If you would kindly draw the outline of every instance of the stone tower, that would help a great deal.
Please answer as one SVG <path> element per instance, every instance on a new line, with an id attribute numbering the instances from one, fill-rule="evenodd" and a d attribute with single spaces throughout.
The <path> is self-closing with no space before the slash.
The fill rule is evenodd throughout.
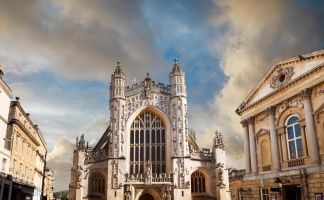
<path id="1" fill-rule="evenodd" d="M 124 141 L 125 121 L 125 103 L 126 105 L 125 96 L 125 86 L 126 76 L 122 70 L 119 62 L 118 62 L 115 70 L 111 77 L 110 90 L 110 103 L 109 101 L 110 109 L 110 122 L 111 136 L 109 153 L 108 168 L 109 169 L 108 174 L 109 177 L 112 177 L 110 181 L 108 181 L 108 189 L 107 193 L 108 199 L 112 199 L 116 197 L 116 196 L 120 196 L 123 191 L 120 189 L 123 177 L 123 174 L 125 174 L 125 152 L 123 148 Z"/>
<path id="2" fill-rule="evenodd" d="M 171 112 L 172 134 L 173 138 L 172 139 L 173 144 L 172 147 L 173 171 L 174 171 L 174 196 L 183 196 L 188 199 L 192 197 L 189 189 L 190 183 L 190 175 L 188 172 L 190 164 L 190 157 L 189 153 L 187 137 L 188 133 L 187 116 L 187 99 L 185 79 L 185 74 L 178 63 L 176 58 L 174 62 L 173 68 L 169 76 L 170 86 L 170 100 Z"/>
<path id="3" fill-rule="evenodd" d="M 213 140 L 213 150 L 215 153 L 215 164 L 216 184 L 216 195 L 217 199 L 224 200 L 231 200 L 231 194 L 229 189 L 229 185 L 228 170 L 226 167 L 226 163 L 225 148 L 223 140 L 222 133 L 217 131 L 216 130 L 215 135 L 215 136 Z"/>
<path id="4" fill-rule="evenodd" d="M 84 176 L 84 162 L 86 150 L 85 140 L 84 139 L 84 135 L 82 134 L 79 141 L 78 137 L 77 136 L 76 141 L 75 148 L 73 154 L 73 164 L 71 170 L 71 182 L 69 186 L 69 193 L 70 199 L 81 199 L 83 195 L 83 187 L 84 185 L 82 177 Z"/>

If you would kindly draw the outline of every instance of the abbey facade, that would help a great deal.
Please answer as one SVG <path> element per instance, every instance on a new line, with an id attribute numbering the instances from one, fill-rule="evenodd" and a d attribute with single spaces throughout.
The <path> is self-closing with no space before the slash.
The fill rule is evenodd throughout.
<path id="1" fill-rule="evenodd" d="M 110 92 L 110 125 L 94 147 L 89 147 L 86 143 L 83 135 L 76 142 L 76 147 L 74 151 L 73 166 L 71 170 L 70 199 L 74 200 L 85 199 L 93 200 L 98 199 L 150 200 L 193 199 L 215 199 L 230 200 L 230 195 L 228 177 L 225 161 L 225 150 L 221 133 L 215 132 L 212 149 L 202 149 L 197 145 L 194 133 L 188 130 L 188 121 L 187 112 L 188 106 L 185 79 L 185 74 L 176 60 L 169 76 L 169 84 L 157 83 L 150 78 L 148 74 L 144 81 L 127 86 L 125 85 L 126 77 L 119 63 L 111 77 Z"/>

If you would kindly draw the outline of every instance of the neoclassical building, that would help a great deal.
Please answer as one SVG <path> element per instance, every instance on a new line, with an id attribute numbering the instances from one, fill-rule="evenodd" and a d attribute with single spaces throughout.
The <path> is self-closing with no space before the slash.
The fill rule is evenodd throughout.
<path id="1" fill-rule="evenodd" d="M 89 147 L 85 141 L 83 134 L 76 142 L 76 147 L 74 151 L 73 166 L 71 170 L 70 199 L 74 200 L 85 199 L 93 200 L 98 199 L 150 200 L 179 199 L 230 199 L 228 173 L 225 163 L 225 150 L 221 133 L 216 132 L 212 149 L 202 149 L 197 145 L 194 133 L 188 130 L 187 106 L 187 97 L 185 79 L 185 74 L 176 60 L 169 76 L 170 83 L 167 85 L 153 81 L 148 74 L 143 81 L 129 86 L 125 85 L 126 77 L 119 63 L 111 77 L 109 107 L 110 105 L 110 125 L 94 147 Z"/>
<path id="2" fill-rule="evenodd" d="M 243 128 L 245 167 L 245 174 L 231 176 L 230 187 L 233 199 L 303 199 L 323 199 L 324 187 L 324 50 L 314 52 L 287 59 L 274 63 L 262 79 L 243 101 L 236 112 L 240 115 Z"/>

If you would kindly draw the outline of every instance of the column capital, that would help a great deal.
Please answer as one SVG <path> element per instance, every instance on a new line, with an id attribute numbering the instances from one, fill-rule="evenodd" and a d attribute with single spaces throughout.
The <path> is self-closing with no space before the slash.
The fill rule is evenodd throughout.
<path id="1" fill-rule="evenodd" d="M 249 123 L 247 124 L 253 124 L 255 121 L 255 119 L 253 115 L 252 117 L 250 117 L 247 119 L 245 120 Z"/>
<path id="2" fill-rule="evenodd" d="M 311 92 L 313 91 L 309 88 L 307 88 L 300 91 L 300 97 L 301 95 L 304 99 L 312 97 L 311 96 Z"/>
<path id="3" fill-rule="evenodd" d="M 244 127 L 247 127 L 248 123 L 247 120 L 243 120 L 239 123 Z"/>
<path id="4" fill-rule="evenodd" d="M 271 106 L 266 109 L 269 115 L 275 116 L 276 111 L 276 107 L 275 106 Z"/>

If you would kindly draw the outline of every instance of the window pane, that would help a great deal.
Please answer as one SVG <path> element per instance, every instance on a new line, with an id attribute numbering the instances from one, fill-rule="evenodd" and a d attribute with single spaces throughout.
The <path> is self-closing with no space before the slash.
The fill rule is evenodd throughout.
<path id="1" fill-rule="evenodd" d="M 297 149 L 298 157 L 302 157 L 303 155 L 302 143 L 302 139 L 301 138 L 296 140 Z"/>
<path id="2" fill-rule="evenodd" d="M 290 159 L 296 159 L 296 156 L 295 143 L 294 141 L 290 141 L 289 144 Z"/>
<path id="3" fill-rule="evenodd" d="M 158 128 L 157 133 L 156 139 L 157 137 L 157 143 L 160 143 L 160 130 Z"/>
<path id="4" fill-rule="evenodd" d="M 142 129 L 140 132 L 140 143 L 143 144 L 144 144 L 144 132 Z"/>
<path id="5" fill-rule="evenodd" d="M 165 143 L 165 134 L 163 129 L 162 132 L 162 143 Z"/>
<path id="6" fill-rule="evenodd" d="M 157 159 L 159 162 L 160 158 L 160 149 L 161 148 L 157 147 Z"/>
<path id="7" fill-rule="evenodd" d="M 140 147 L 140 161 L 144 161 L 144 147 Z"/>
<path id="8" fill-rule="evenodd" d="M 288 138 L 289 140 L 294 138 L 294 136 L 293 127 L 288 127 L 287 130 L 288 134 L 287 132 L 288 136 Z"/>
<path id="9" fill-rule="evenodd" d="M 139 157 L 138 153 L 139 147 L 135 147 L 135 160 L 138 161 Z"/>
<path id="10" fill-rule="evenodd" d="M 135 141 L 138 145 L 139 141 L 139 131 L 137 129 L 135 132 Z"/>
<path id="11" fill-rule="evenodd" d="M 133 157 L 134 153 L 134 147 L 130 147 L 130 160 L 133 161 L 134 159 L 134 155 Z"/>
<path id="12" fill-rule="evenodd" d="M 155 143 L 155 130 L 152 130 L 152 134 L 151 141 L 152 144 Z"/>
<path id="13" fill-rule="evenodd" d="M 297 124 L 294 126 L 295 130 L 295 135 L 296 137 L 300 137 L 301 135 L 300 125 L 298 124 Z"/>
<path id="14" fill-rule="evenodd" d="M 129 143 L 133 144 L 134 142 L 134 131 L 132 131 L 130 132 L 131 140 L 130 138 L 131 142 Z"/>
<path id="15" fill-rule="evenodd" d="M 147 162 L 150 158 L 150 156 L 149 147 L 146 147 L 146 160 Z"/>
<path id="16" fill-rule="evenodd" d="M 290 118 L 287 124 L 288 125 L 296 123 L 299 118 L 295 116 L 294 116 Z"/>
<path id="17" fill-rule="evenodd" d="M 146 144 L 148 145 L 150 142 L 150 134 L 149 130 L 146 130 Z"/>
<path id="18" fill-rule="evenodd" d="M 152 156 L 151 160 L 154 161 L 155 161 L 155 147 L 152 147 L 152 155 L 150 156 Z"/>

